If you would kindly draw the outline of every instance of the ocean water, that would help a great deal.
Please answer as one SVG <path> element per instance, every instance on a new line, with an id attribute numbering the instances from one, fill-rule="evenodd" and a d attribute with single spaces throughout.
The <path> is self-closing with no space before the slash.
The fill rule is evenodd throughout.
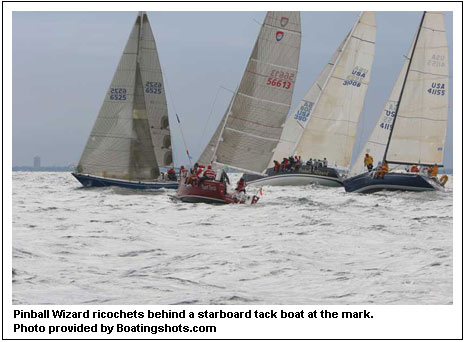
<path id="1" fill-rule="evenodd" d="M 69 173 L 13 172 L 13 304 L 379 304 L 452 304 L 452 179 L 448 183 L 446 192 L 416 193 L 398 192 L 367 195 L 345 193 L 343 188 L 308 187 L 265 187 L 263 196 L 256 206 L 191 204 L 174 201 L 171 197 L 175 191 L 140 191 L 115 188 L 84 189 Z"/>

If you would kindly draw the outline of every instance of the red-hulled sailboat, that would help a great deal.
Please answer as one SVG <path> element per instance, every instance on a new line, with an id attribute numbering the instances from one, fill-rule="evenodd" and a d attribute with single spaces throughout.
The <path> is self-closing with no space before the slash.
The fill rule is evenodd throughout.
<path id="1" fill-rule="evenodd" d="M 185 201 L 199 201 L 213 203 L 249 203 L 256 203 L 258 196 L 247 197 L 239 185 L 235 195 L 229 192 L 225 183 L 223 174 L 226 166 L 245 173 L 263 175 L 272 156 L 281 135 L 284 123 L 292 102 L 292 96 L 296 79 L 300 52 L 301 38 L 300 12 L 290 12 L 280 11 L 267 13 L 240 84 L 235 93 L 228 108 L 214 134 L 199 159 L 200 164 L 213 164 L 218 170 L 216 180 L 208 180 L 195 184 L 181 182 L 178 189 L 178 197 Z"/>
<path id="2" fill-rule="evenodd" d="M 190 178 L 185 175 L 187 174 L 182 172 L 176 197 L 184 202 L 196 203 L 227 204 L 237 203 L 238 204 L 254 204 L 258 202 L 259 198 L 257 195 L 249 196 L 245 194 L 245 192 L 228 190 L 227 182 L 225 178 L 221 177 L 218 179 L 210 179 L 199 182 L 198 178 Z"/>

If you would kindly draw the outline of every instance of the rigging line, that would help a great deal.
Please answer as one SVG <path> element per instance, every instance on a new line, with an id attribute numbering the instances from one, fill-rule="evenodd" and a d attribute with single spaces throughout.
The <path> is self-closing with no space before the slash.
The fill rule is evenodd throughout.
<path id="1" fill-rule="evenodd" d="M 185 150 L 188 157 L 189 168 L 190 166 L 191 168 L 191 157 L 188 150 L 185 138 L 181 124 L 172 96 L 171 91 L 169 87 L 167 73 L 165 69 L 164 73 L 165 75 L 165 79 L 168 91 L 172 106 L 174 110 L 178 124 L 179 126 L 182 139 Z M 174 153 L 173 155 L 173 160 L 174 158 Z"/>
<path id="2" fill-rule="evenodd" d="M 201 146 L 201 142 L 202 143 L 206 128 L 207 127 L 212 115 L 213 111 L 214 108 L 220 91 L 223 87 L 219 86 L 216 93 L 215 98 L 212 105 L 207 121 L 204 126 L 202 133 L 199 138 L 198 145 L 199 146 Z"/>

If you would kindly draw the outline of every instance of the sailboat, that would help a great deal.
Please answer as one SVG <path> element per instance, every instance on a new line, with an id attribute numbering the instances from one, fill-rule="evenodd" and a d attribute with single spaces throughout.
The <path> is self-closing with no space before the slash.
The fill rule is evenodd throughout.
<path id="1" fill-rule="evenodd" d="M 280 141 L 269 163 L 265 176 L 247 175 L 246 179 L 249 185 L 304 185 L 314 183 L 322 185 L 335 187 L 342 186 L 341 170 L 345 171 L 349 166 L 356 134 L 357 125 L 363 106 L 365 96 L 371 75 L 371 69 L 375 51 L 376 27 L 376 21 L 374 12 L 362 12 L 351 30 L 295 110 L 287 119 Z M 300 156 L 303 163 L 300 167 L 289 169 L 284 169 L 278 165 L 273 167 L 274 163 L 295 155 Z M 310 164 L 305 162 L 311 158 L 315 160 Z"/>
<path id="2" fill-rule="evenodd" d="M 73 176 L 86 187 L 115 186 L 140 189 L 178 188 L 177 180 L 157 180 L 160 175 L 160 166 L 169 167 L 173 164 L 168 114 L 163 78 L 154 37 L 146 13 L 139 12 L 136 20 L 115 73 L 105 96 L 104 101 Z"/>
<path id="3" fill-rule="evenodd" d="M 409 165 L 417 165 L 424 168 L 442 165 L 448 113 L 448 85 L 449 73 L 447 40 L 442 12 L 424 12 L 418 29 L 410 49 L 388 101 L 371 135 L 352 168 L 351 175 L 356 175 L 344 181 L 345 191 L 350 192 L 370 193 L 385 190 L 402 190 L 421 191 L 444 190 L 444 183 L 426 174 L 406 171 Z M 376 171 L 364 172 L 363 157 L 365 153 L 371 154 L 375 161 L 386 162 L 391 170 L 382 177 L 376 177 Z"/>
<path id="4" fill-rule="evenodd" d="M 265 170 L 282 133 L 284 123 L 292 101 L 292 97 L 297 74 L 301 40 L 301 33 L 300 12 L 290 12 L 281 11 L 267 13 L 241 81 L 217 129 L 198 160 L 200 164 L 212 164 L 222 172 L 221 168 L 229 167 L 242 172 L 260 174 Z M 181 180 L 177 194 L 179 198 L 185 201 L 211 202 L 213 198 L 216 203 L 228 203 L 228 188 L 219 181 L 203 181 L 200 186 L 189 184 Z"/>

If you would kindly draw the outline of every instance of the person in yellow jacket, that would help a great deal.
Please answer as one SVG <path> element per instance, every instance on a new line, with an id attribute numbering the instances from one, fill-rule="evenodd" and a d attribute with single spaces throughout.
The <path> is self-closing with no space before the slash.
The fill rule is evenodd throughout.
<path id="1" fill-rule="evenodd" d="M 374 157 L 370 156 L 367 152 L 364 159 L 364 164 L 367 168 L 369 172 L 373 169 L 373 158 Z"/>

